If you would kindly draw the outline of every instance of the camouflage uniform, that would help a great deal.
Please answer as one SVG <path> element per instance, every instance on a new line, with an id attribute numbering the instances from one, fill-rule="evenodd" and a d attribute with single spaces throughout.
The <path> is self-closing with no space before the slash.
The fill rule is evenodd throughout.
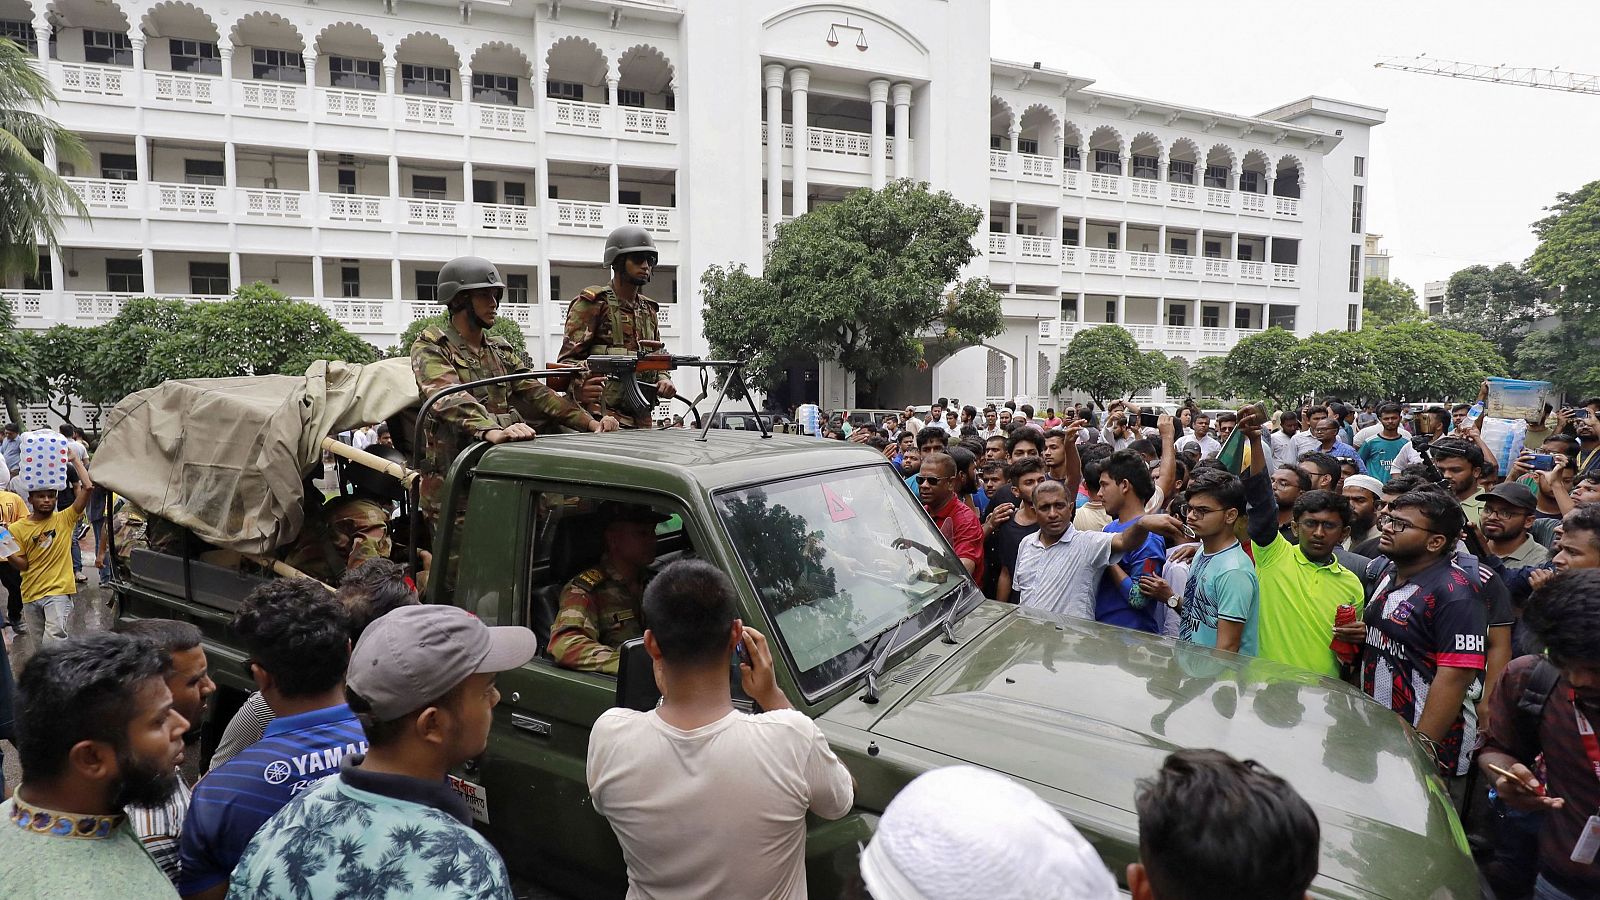
<path id="1" fill-rule="evenodd" d="M 639 341 L 660 341 L 658 318 L 659 304 L 639 292 L 631 304 L 619 301 L 609 284 L 587 287 L 571 302 L 566 320 L 564 341 L 558 356 L 558 363 L 580 364 L 591 355 L 633 355 L 639 350 Z M 622 409 L 622 387 L 612 378 L 604 388 L 600 402 L 604 414 L 614 415 L 624 427 L 651 428 L 653 424 L 648 411 L 636 418 Z M 641 375 L 641 383 L 651 388 L 670 376 L 665 371 Z M 643 391 L 647 400 L 654 399 L 654 391 Z"/>
<path id="2" fill-rule="evenodd" d="M 537 429 L 562 425 L 578 431 L 591 431 L 595 420 L 574 403 L 550 390 L 541 380 L 531 379 L 495 384 L 451 395 L 434 407 L 426 427 L 427 453 L 421 464 L 420 508 L 430 522 L 437 522 L 444 475 L 460 451 L 492 430 L 523 422 Z M 480 379 L 531 370 L 522 353 L 504 339 L 484 333 L 482 350 L 474 351 L 450 323 L 425 329 L 411 347 L 411 366 L 421 393 L 425 398 L 445 388 Z"/>
<path id="3" fill-rule="evenodd" d="M 390 514 L 383 506 L 365 497 L 335 498 L 322 508 L 320 515 L 308 519 L 299 536 L 284 557 L 284 562 L 311 577 L 335 587 L 343 573 L 370 559 L 390 557 L 392 544 L 388 531 Z"/>
<path id="4" fill-rule="evenodd" d="M 592 671 L 615 675 L 618 671 L 619 657 L 617 650 L 623 642 L 643 634 L 641 603 L 644 585 L 642 581 L 630 583 L 624 580 L 603 561 L 600 565 L 581 573 L 566 584 L 559 598 L 559 610 L 553 623 L 548 652 L 561 667 L 581 671 Z"/>
<path id="5" fill-rule="evenodd" d="M 120 495 L 114 495 L 111 521 L 115 558 L 118 563 L 126 566 L 134 549 L 147 547 L 146 531 L 147 527 L 146 513 L 136 505 Z"/>

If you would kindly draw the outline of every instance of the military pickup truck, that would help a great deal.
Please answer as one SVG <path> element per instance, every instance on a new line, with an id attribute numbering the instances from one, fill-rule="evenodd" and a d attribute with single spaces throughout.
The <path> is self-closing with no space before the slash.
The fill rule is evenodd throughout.
<path id="1" fill-rule="evenodd" d="M 643 503 L 670 517 L 658 527 L 657 567 L 688 556 L 710 561 L 734 577 L 742 618 L 772 637 L 779 682 L 798 708 L 815 719 L 859 782 L 854 811 L 839 822 L 809 822 L 808 877 L 813 896 L 833 897 L 854 876 L 859 849 L 895 792 L 922 771 L 959 762 L 993 768 L 1034 789 L 1091 840 L 1118 879 L 1137 854 L 1136 780 L 1153 774 L 1172 749 L 1210 746 L 1259 761 L 1289 780 L 1317 810 L 1324 844 L 1313 897 L 1409 899 L 1479 896 L 1463 833 L 1422 743 L 1399 718 L 1343 684 L 1285 666 L 985 600 L 964 573 L 947 543 L 878 452 L 854 445 L 737 430 L 679 430 L 543 437 L 528 443 L 472 446 L 455 461 L 446 481 L 447 507 L 465 510 L 459 527 L 446 524 L 434 538 L 435 560 L 460 555 L 457 584 L 431 583 L 426 601 L 461 605 L 491 624 L 528 626 L 545 646 L 563 582 L 597 562 L 601 501 Z M 586 744 L 592 724 L 608 707 L 653 704 L 654 678 L 629 647 L 619 677 L 564 670 L 543 655 L 499 679 L 501 694 L 486 754 L 455 772 L 455 783 L 514 873 L 576 897 L 622 896 L 626 868 L 613 832 L 591 804 L 585 781 Z M 221 694 L 221 721 L 252 687 L 226 623 L 254 579 L 191 559 L 137 549 L 114 586 L 122 616 L 183 618 L 201 626 Z"/>

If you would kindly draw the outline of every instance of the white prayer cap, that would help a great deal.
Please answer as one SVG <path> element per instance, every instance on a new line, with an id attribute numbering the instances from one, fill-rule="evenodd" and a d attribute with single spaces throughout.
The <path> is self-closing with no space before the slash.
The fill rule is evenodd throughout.
<path id="1" fill-rule="evenodd" d="M 1053 897 L 1062 900 L 1116 900 L 1118 893 L 1114 879 L 1094 849 L 1067 820 L 1027 788 L 999 773 L 964 765 L 931 770 L 916 778 L 890 802 L 859 862 L 863 879 L 874 900 L 1034 900 Z"/>
<path id="2" fill-rule="evenodd" d="M 1369 492 L 1375 497 L 1381 497 L 1383 484 L 1377 478 L 1363 474 L 1356 474 L 1345 478 L 1343 482 L 1345 486 L 1360 488 Z"/>

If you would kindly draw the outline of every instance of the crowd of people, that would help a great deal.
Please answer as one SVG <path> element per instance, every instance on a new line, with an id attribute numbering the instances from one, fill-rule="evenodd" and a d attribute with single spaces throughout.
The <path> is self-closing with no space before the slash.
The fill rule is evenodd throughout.
<path id="1" fill-rule="evenodd" d="M 1482 433 L 1485 406 L 1479 402 L 1409 409 L 1391 401 L 1362 408 L 1335 400 L 1267 416 L 1259 405 L 1210 416 L 1188 403 L 1172 415 L 1117 400 L 1101 414 L 1084 407 L 1039 416 L 1027 404 L 977 407 L 939 400 L 923 420 L 912 409 L 834 435 L 875 447 L 897 467 L 988 597 L 1173 638 L 1344 679 L 1406 720 L 1424 738 L 1472 836 L 1486 876 L 1503 897 L 1576 898 L 1600 895 L 1600 870 L 1573 850 L 1585 830 L 1600 847 L 1600 824 L 1588 824 L 1600 801 L 1600 751 L 1586 735 L 1600 699 L 1600 645 L 1586 623 L 1599 615 L 1600 541 L 1600 397 L 1526 423 L 1526 447 L 1503 471 Z"/>

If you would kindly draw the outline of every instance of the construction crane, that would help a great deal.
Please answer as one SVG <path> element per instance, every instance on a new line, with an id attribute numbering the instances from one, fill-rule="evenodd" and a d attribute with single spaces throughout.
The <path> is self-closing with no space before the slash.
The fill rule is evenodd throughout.
<path id="1" fill-rule="evenodd" d="M 1487 65 L 1431 58 L 1422 53 L 1416 57 L 1388 57 L 1375 63 L 1374 67 L 1448 77 L 1584 94 L 1600 94 L 1600 76 L 1579 74 L 1553 69 L 1499 65 Z"/>

